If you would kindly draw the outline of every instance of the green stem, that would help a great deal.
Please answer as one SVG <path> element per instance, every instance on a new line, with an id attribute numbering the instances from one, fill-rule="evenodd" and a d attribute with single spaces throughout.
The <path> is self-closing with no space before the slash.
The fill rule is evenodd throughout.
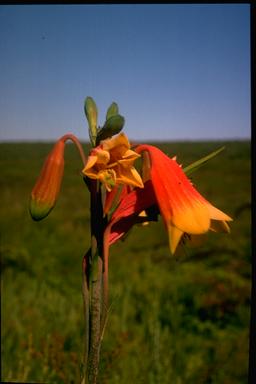
<path id="1" fill-rule="evenodd" d="M 103 250 L 103 295 L 102 318 L 101 326 L 102 330 L 102 339 L 106 323 L 108 310 L 108 267 L 109 247 L 109 237 L 111 229 L 111 226 L 107 226 L 105 229 L 104 233 Z"/>
<path id="2" fill-rule="evenodd" d="M 88 384 L 96 384 L 98 375 L 100 355 L 101 331 L 101 320 L 102 298 L 102 279 L 103 267 L 102 263 L 103 257 L 102 258 L 103 246 L 103 231 L 104 227 L 103 214 L 101 195 L 99 184 L 96 180 L 90 180 L 89 185 L 91 200 L 91 250 L 90 259 L 89 282 L 89 344 L 88 357 L 87 370 L 86 374 L 88 379 Z"/>
<path id="3" fill-rule="evenodd" d="M 92 277 L 90 285 L 90 316 L 89 320 L 90 328 L 90 340 L 88 362 L 88 383 L 93 384 L 97 384 L 97 379 L 99 367 L 100 353 L 101 319 L 101 297 L 102 263 L 102 259 L 96 254 L 92 261 Z"/>
<path id="4" fill-rule="evenodd" d="M 82 384 L 86 384 L 87 382 L 87 366 L 88 362 L 89 344 L 89 279 L 88 272 L 89 262 L 91 255 L 91 249 L 89 249 L 89 250 L 86 254 L 83 259 L 82 272 L 83 270 L 82 279 L 83 298 L 84 304 L 84 318 L 85 322 L 84 324 L 85 328 L 84 343 L 84 348 L 83 369 L 83 377 Z"/>

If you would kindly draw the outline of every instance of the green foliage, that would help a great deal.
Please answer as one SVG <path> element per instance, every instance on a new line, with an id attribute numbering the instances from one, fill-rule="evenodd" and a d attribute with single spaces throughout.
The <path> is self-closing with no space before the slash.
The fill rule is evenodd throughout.
<path id="1" fill-rule="evenodd" d="M 106 121 L 107 120 L 116 115 L 119 113 L 119 109 L 117 103 L 113 102 L 110 106 L 107 111 L 106 117 Z"/>
<path id="2" fill-rule="evenodd" d="M 181 248 L 175 258 L 169 254 L 167 236 L 161 221 L 145 227 L 135 226 L 124 242 L 120 242 L 111 247 L 109 270 L 110 276 L 110 300 L 112 304 L 102 346 L 99 382 L 111 384 L 145 383 L 160 384 L 242 384 L 247 383 L 249 318 L 251 266 L 250 189 L 250 142 L 201 142 L 197 143 L 157 143 L 159 147 L 171 156 L 177 155 L 177 159 L 184 167 L 224 145 L 227 149 L 217 156 L 192 175 L 193 184 L 210 201 L 233 218 L 230 235 L 209 233 L 200 248 Z M 0 144 L 1 162 L 1 201 L 2 339 L 2 381 L 62 383 L 79 383 L 83 346 L 82 258 L 90 243 L 89 222 L 89 196 L 82 178 L 80 160 L 73 146 L 68 145 L 65 154 L 65 172 L 60 196 L 53 213 L 42 222 L 33 222 L 28 211 L 29 196 L 43 162 L 53 144 Z"/>
<path id="3" fill-rule="evenodd" d="M 114 135 L 118 134 L 123 128 L 125 121 L 124 117 L 118 114 L 113 116 L 112 116 L 108 119 L 106 121 L 102 129 L 100 129 L 97 135 L 97 144 L 102 140 L 103 140 Z"/>
<path id="4" fill-rule="evenodd" d="M 106 115 L 106 120 L 103 127 L 97 127 L 98 119 L 98 110 L 95 102 L 92 97 L 86 97 L 84 104 L 84 111 L 88 122 L 89 128 L 89 135 L 92 147 L 94 147 L 100 143 L 100 141 L 113 136 L 121 132 L 124 126 L 125 122 L 124 117 L 118 114 L 119 110 L 117 103 L 113 102 L 108 109 Z"/>
<path id="5" fill-rule="evenodd" d="M 185 171 L 186 175 L 190 175 L 192 173 L 197 170 L 207 162 L 217 155 L 226 148 L 224 147 L 222 147 L 217 150 L 202 158 L 194 162 L 188 166 L 184 168 L 184 173 Z"/>
<path id="6" fill-rule="evenodd" d="M 96 143 L 97 131 L 98 112 L 96 104 L 93 98 L 88 96 L 85 100 L 84 105 L 84 111 L 88 122 L 89 128 L 89 135 L 92 146 L 94 147 Z"/>

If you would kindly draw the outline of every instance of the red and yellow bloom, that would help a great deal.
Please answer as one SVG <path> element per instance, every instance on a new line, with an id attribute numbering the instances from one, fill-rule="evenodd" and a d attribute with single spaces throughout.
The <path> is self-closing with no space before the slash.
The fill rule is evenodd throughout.
<path id="1" fill-rule="evenodd" d="M 229 227 L 227 222 L 232 220 L 230 217 L 215 207 L 204 198 L 194 187 L 183 171 L 180 165 L 178 165 L 175 159 L 171 159 L 156 147 L 148 145 L 140 145 L 135 149 L 139 153 L 145 151 L 149 154 L 150 164 L 149 176 L 151 180 L 160 212 L 163 218 L 168 232 L 170 249 L 173 254 L 181 238 L 184 233 L 195 235 L 205 233 L 209 230 L 218 231 L 221 229 L 229 233 Z"/>
<path id="2" fill-rule="evenodd" d="M 183 235 L 197 235 L 205 233 L 209 230 L 230 232 L 227 222 L 232 220 L 229 216 L 215 207 L 202 196 L 194 187 L 182 169 L 177 163 L 175 158 L 171 159 L 156 147 L 148 145 L 138 145 L 134 151 L 131 150 L 127 137 L 121 133 L 113 138 L 102 141 L 99 146 L 92 150 L 84 169 L 83 173 L 90 178 L 97 179 L 103 183 L 108 191 L 104 209 L 105 215 L 109 210 L 114 200 L 116 206 L 105 232 L 105 249 L 119 239 L 136 223 L 156 219 L 147 216 L 147 210 L 152 209 L 161 213 L 168 233 L 170 250 L 173 254 Z M 142 178 L 133 166 L 134 161 L 143 153 Z M 121 193 L 117 186 L 121 184 L 125 185 Z M 146 216 L 141 217 L 141 213 L 146 210 Z"/>
<path id="3" fill-rule="evenodd" d="M 174 253 L 183 235 L 197 235 L 205 233 L 209 230 L 229 232 L 228 222 L 233 219 L 215 207 L 202 196 L 194 187 L 182 169 L 177 163 L 175 158 L 171 159 L 159 149 L 150 145 L 138 145 L 135 150 L 131 150 L 130 144 L 125 134 L 121 133 L 109 139 L 102 140 L 98 146 L 92 149 L 87 160 L 84 157 L 84 165 L 83 174 L 92 179 L 98 179 L 106 188 L 107 192 L 104 210 L 106 215 L 114 204 L 114 211 L 106 229 L 105 241 L 110 245 L 119 239 L 136 223 L 156 219 L 147 216 L 147 210 L 153 209 L 162 215 L 169 237 L 170 253 Z M 64 164 L 64 151 L 65 141 L 69 139 L 77 141 L 72 135 L 65 135 L 57 142 L 45 161 L 43 168 L 31 195 L 30 210 L 32 216 L 36 221 L 46 217 L 54 206 L 59 192 L 63 174 Z M 142 178 L 134 166 L 134 161 L 142 155 L 143 162 L 142 167 Z M 141 213 L 146 210 L 146 215 L 141 217 Z M 123 187 L 121 193 L 119 186 Z"/>
<path id="4" fill-rule="evenodd" d="M 91 151 L 86 164 L 83 170 L 83 174 L 92 179 L 97 179 L 103 183 L 108 191 L 111 191 L 116 185 L 123 184 L 143 188 L 143 183 L 141 177 L 133 165 L 135 160 L 141 156 L 130 148 L 130 144 L 125 134 L 122 133 L 114 137 L 101 141 L 100 145 L 95 148 Z"/>

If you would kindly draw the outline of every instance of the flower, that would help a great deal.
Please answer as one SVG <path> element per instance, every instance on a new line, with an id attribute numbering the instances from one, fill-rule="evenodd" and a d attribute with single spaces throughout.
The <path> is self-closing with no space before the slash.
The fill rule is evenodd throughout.
<path id="1" fill-rule="evenodd" d="M 140 223 L 144 223 L 155 219 L 155 215 L 152 216 L 147 210 L 152 207 L 156 205 L 156 199 L 153 187 L 151 181 L 146 181 L 143 189 L 139 188 L 135 188 L 130 192 L 123 193 L 119 204 L 112 216 L 107 228 L 107 234 L 108 232 L 107 240 L 110 245 L 114 243 L 123 236 L 131 229 L 134 224 Z"/>
<path id="2" fill-rule="evenodd" d="M 49 154 L 45 161 L 42 169 L 38 179 L 31 193 L 30 205 L 29 207 L 31 216 L 34 220 L 38 221 L 42 219 L 48 215 L 53 208 L 56 202 L 59 192 L 63 175 L 64 167 L 64 150 L 66 137 L 64 135 L 54 146 L 52 150 Z"/>
<path id="3" fill-rule="evenodd" d="M 143 188 L 143 183 L 139 174 L 133 165 L 134 161 L 141 156 L 130 148 L 130 144 L 125 134 L 121 133 L 109 139 L 101 141 L 99 146 L 98 146 L 91 151 L 84 169 L 82 170 L 83 174 L 92 179 L 98 179 L 106 186 L 107 191 L 111 191 L 116 185 L 123 184 Z"/>
<path id="4" fill-rule="evenodd" d="M 209 230 L 216 231 L 222 230 L 229 233 L 228 221 L 233 221 L 230 217 L 215 207 L 204 198 L 194 187 L 183 171 L 180 165 L 178 165 L 175 158 L 171 159 L 156 147 L 148 145 L 140 145 L 135 149 L 139 153 L 144 151 L 148 152 L 150 163 L 148 166 L 150 168 L 148 173 L 154 190 L 158 206 L 168 232 L 170 249 L 172 254 L 174 253 L 183 235 L 183 234 L 194 235 L 205 233 Z"/>
<path id="5" fill-rule="evenodd" d="M 104 249 L 103 253 L 104 259 L 104 284 L 107 286 L 109 246 L 113 244 L 127 233 L 132 228 L 134 224 L 146 222 L 152 220 L 156 220 L 156 199 L 151 181 L 149 180 L 145 182 L 143 189 L 137 187 L 130 191 L 125 186 L 118 197 L 119 203 L 105 229 L 104 234 L 103 245 Z M 143 211 L 146 211 L 146 216 L 140 216 Z M 113 200 L 113 196 L 111 196 L 111 200 Z"/>
<path id="6" fill-rule="evenodd" d="M 76 136 L 71 133 L 67 133 L 58 140 L 45 161 L 39 177 L 32 191 L 29 208 L 32 218 L 37 221 L 42 219 L 48 215 L 55 205 L 59 193 L 64 170 L 64 150 L 66 141 L 71 140 L 75 145 L 80 155 L 83 165 L 85 165 L 86 161 L 82 146 Z"/>

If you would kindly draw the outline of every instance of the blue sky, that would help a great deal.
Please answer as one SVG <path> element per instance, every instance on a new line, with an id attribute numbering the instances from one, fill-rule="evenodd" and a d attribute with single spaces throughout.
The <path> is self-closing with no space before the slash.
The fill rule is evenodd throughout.
<path id="1" fill-rule="evenodd" d="M 55 140 L 66 132 L 72 132 L 82 140 L 88 140 L 87 123 L 84 116 L 83 107 L 85 96 L 92 96 L 98 105 L 100 126 L 104 123 L 106 110 L 112 101 L 117 101 L 120 111 L 126 120 L 124 131 L 132 140 L 181 140 L 250 138 L 250 8 L 248 4 L 158 5 L 121 5 L 11 5 L 0 6 L 0 140 Z"/>

